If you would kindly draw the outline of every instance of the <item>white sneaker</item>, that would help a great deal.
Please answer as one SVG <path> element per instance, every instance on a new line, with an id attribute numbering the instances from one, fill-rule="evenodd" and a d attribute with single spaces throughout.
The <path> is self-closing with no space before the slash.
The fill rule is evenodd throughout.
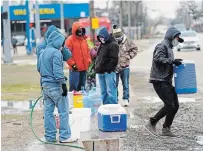
<path id="1" fill-rule="evenodd" d="M 72 143 L 77 141 L 79 139 L 75 138 L 69 137 L 71 138 L 69 138 L 65 140 L 59 142 L 61 143 Z"/>
<path id="2" fill-rule="evenodd" d="M 127 99 L 124 99 L 123 101 L 123 105 L 124 107 L 128 107 L 129 105 L 129 103 Z"/>

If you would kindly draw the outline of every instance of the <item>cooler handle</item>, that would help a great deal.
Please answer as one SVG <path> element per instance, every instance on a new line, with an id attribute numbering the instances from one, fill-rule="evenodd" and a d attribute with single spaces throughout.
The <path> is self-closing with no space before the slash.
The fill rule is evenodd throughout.
<path id="1" fill-rule="evenodd" d="M 111 121 L 111 123 L 120 123 L 120 115 L 110 115 Z M 117 120 L 113 120 L 113 118 L 114 118 L 117 117 L 119 119 Z"/>

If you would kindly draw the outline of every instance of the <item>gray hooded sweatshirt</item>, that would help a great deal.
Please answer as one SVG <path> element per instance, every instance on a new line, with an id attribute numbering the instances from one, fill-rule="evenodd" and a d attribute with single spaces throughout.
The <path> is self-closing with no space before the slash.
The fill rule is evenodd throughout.
<path id="1" fill-rule="evenodd" d="M 172 48 L 173 48 L 172 43 L 172 41 L 176 36 L 182 34 L 176 28 L 172 27 L 168 29 L 165 35 L 165 37 L 163 41 L 156 46 L 153 54 L 153 58 L 151 70 L 150 77 L 150 82 L 161 81 L 172 82 L 173 74 L 173 68 L 174 54 Z"/>

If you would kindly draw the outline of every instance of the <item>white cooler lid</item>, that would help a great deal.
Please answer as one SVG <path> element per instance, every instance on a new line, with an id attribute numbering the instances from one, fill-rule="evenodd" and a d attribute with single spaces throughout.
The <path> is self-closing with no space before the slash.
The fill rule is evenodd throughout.
<path id="1" fill-rule="evenodd" d="M 124 107 L 123 107 L 119 104 L 106 104 L 108 105 L 103 105 L 99 107 L 98 112 L 99 113 L 103 114 L 104 115 L 108 115 L 123 114 L 127 114 L 127 113 Z"/>

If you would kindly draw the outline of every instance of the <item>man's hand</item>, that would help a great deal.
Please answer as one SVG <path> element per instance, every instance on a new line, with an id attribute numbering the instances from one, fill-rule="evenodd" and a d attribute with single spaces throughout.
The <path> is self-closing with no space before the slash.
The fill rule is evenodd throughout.
<path id="1" fill-rule="evenodd" d="M 62 87 L 63 91 L 62 96 L 66 97 L 67 96 L 67 92 L 68 92 L 66 84 L 62 84 Z"/>
<path id="2" fill-rule="evenodd" d="M 72 67 L 73 70 L 77 71 L 78 69 L 75 63 Z"/>
<path id="3" fill-rule="evenodd" d="M 182 64 L 181 60 L 182 62 L 182 59 L 176 59 L 173 61 L 173 65 L 174 63 L 177 67 L 178 66 Z"/>

